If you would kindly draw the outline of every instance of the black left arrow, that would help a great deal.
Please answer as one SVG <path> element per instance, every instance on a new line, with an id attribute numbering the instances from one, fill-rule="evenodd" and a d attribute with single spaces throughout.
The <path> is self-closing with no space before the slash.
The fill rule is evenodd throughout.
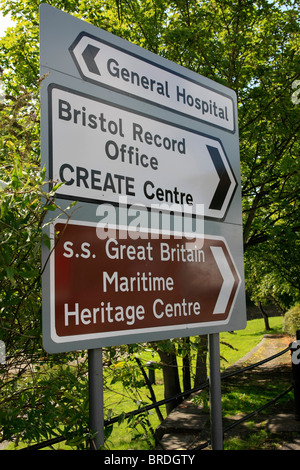
<path id="1" fill-rule="evenodd" d="M 215 147 L 207 145 L 207 148 L 214 164 L 220 180 L 210 205 L 209 209 L 217 210 L 221 210 L 225 199 L 231 184 L 231 181 L 227 172 L 221 156 L 219 150 Z"/>
<path id="2" fill-rule="evenodd" d="M 87 66 L 88 70 L 92 73 L 99 75 L 101 75 L 101 74 L 97 65 L 95 61 L 96 56 L 100 50 L 101 49 L 97 47 L 90 44 L 85 48 L 85 49 L 82 54 L 82 56 Z"/>

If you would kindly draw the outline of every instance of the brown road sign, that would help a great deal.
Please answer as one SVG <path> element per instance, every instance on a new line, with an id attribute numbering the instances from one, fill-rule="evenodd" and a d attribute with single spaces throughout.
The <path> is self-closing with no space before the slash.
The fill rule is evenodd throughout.
<path id="1" fill-rule="evenodd" d="M 82 340 L 110 338 L 111 344 L 127 343 L 126 335 L 142 332 L 149 341 L 155 339 L 155 332 L 163 332 L 163 337 L 170 338 L 174 336 L 173 330 L 188 328 L 182 335 L 187 335 L 189 327 L 228 322 L 240 283 L 240 278 L 224 239 L 211 236 L 189 238 L 151 233 L 132 232 L 128 230 L 113 229 L 109 231 L 94 224 L 56 222 L 55 226 L 56 246 L 51 259 L 52 280 L 51 311 L 51 321 L 52 341 L 59 343 L 76 340 Z M 116 340 L 121 336 L 122 341 Z"/>

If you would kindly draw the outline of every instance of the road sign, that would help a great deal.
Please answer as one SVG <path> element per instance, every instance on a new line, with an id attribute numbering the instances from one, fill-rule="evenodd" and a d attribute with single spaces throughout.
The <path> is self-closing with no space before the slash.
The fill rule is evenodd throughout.
<path id="1" fill-rule="evenodd" d="M 41 159 L 49 180 L 63 182 L 55 197 L 61 210 L 46 215 L 45 234 L 52 238 L 53 253 L 43 246 L 43 332 L 45 349 L 49 352 L 59 352 L 82 348 L 97 348 L 109 345 L 220 332 L 244 328 L 246 321 L 244 292 L 241 188 L 236 95 L 232 90 L 43 3 L 40 7 L 41 101 Z M 50 224 L 51 216 L 55 221 L 74 199 L 79 201 L 60 242 L 55 246 L 55 230 L 63 227 L 56 223 Z M 122 248 L 128 259 L 110 257 L 104 249 L 123 239 Z M 156 253 L 155 259 L 130 258 L 136 252 L 149 254 Z M 193 235 L 198 249 L 187 247 Z M 194 252 L 199 253 L 199 260 L 191 260 Z M 142 236 L 151 234 L 150 241 Z M 198 245 L 204 239 L 203 248 Z"/>
<path id="2" fill-rule="evenodd" d="M 229 322 L 232 310 L 241 281 L 239 274 L 224 238 L 215 236 L 195 237 L 165 237 L 160 233 L 144 233 L 144 238 L 136 238 L 136 232 L 115 228 L 114 236 L 108 236 L 103 226 L 73 221 L 67 224 L 63 221 L 57 221 L 53 228 L 53 242 L 56 246 L 50 261 L 53 273 L 51 280 L 51 342 L 50 349 L 60 348 L 60 344 L 71 342 L 74 349 L 90 339 L 100 339 L 103 345 L 126 344 L 134 341 L 138 335 L 140 341 L 152 341 L 163 334 L 186 335 L 200 327 L 209 327 L 209 323 L 225 324 Z"/>
<path id="3" fill-rule="evenodd" d="M 166 210 L 182 213 L 197 214 L 218 219 L 224 218 L 237 186 L 236 180 L 220 140 L 179 126 L 175 126 L 158 119 L 125 109 L 99 99 L 55 85 L 49 88 L 51 138 L 51 179 L 65 183 L 56 196 L 79 200 L 94 202 L 109 201 L 119 203 L 121 197 L 127 196 L 128 204 L 142 204 L 148 207 L 162 207 Z"/>
<path id="4" fill-rule="evenodd" d="M 225 93 L 218 92 L 189 79 L 181 74 L 172 72 L 169 68 L 160 66 L 155 62 L 129 52 L 125 47 L 117 47 L 98 37 L 83 32 L 79 34 L 70 48 L 74 61 L 82 78 L 95 84 L 114 88 L 123 93 L 131 94 L 136 98 L 153 102 L 177 112 L 225 129 L 231 132 L 235 132 L 234 106 L 232 98 Z"/>

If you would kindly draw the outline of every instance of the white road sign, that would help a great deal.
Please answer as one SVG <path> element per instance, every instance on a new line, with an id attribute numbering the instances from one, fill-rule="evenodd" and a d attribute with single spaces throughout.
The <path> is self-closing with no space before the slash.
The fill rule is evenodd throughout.
<path id="1" fill-rule="evenodd" d="M 55 85 L 51 87 L 51 117 L 52 179 L 66 183 L 60 188 L 58 196 L 79 200 L 120 202 L 120 197 L 126 197 L 128 204 L 142 204 L 151 208 L 159 207 L 181 213 L 197 214 L 223 220 L 237 184 L 221 142 L 217 139 L 132 112 L 102 101 Z"/>
<path id="2" fill-rule="evenodd" d="M 142 99 L 149 100 L 176 111 L 204 121 L 232 132 L 234 132 L 235 128 L 233 102 L 230 97 L 204 86 L 161 67 L 154 63 L 129 53 L 125 50 L 116 47 L 86 33 L 82 33 L 75 40 L 70 49 L 79 72 L 84 79 L 100 85 L 107 85 L 125 93 L 129 93 Z"/>

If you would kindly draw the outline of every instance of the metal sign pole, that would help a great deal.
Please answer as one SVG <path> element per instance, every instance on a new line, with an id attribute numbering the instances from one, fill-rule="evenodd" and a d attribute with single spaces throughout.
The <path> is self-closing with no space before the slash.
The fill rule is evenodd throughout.
<path id="1" fill-rule="evenodd" d="M 209 371 L 210 393 L 210 405 L 211 427 L 211 434 L 212 450 L 223 450 L 223 438 L 222 415 L 221 390 L 220 361 L 220 351 L 219 336 L 218 332 L 213 334 L 209 334 Z"/>
<path id="2" fill-rule="evenodd" d="M 91 440 L 91 450 L 97 450 L 99 447 L 104 445 L 104 425 L 103 402 L 103 377 L 102 354 L 102 347 L 97 349 L 92 349 L 88 350 L 88 364 L 89 386 L 89 418 L 90 430 L 94 436 Z"/>

